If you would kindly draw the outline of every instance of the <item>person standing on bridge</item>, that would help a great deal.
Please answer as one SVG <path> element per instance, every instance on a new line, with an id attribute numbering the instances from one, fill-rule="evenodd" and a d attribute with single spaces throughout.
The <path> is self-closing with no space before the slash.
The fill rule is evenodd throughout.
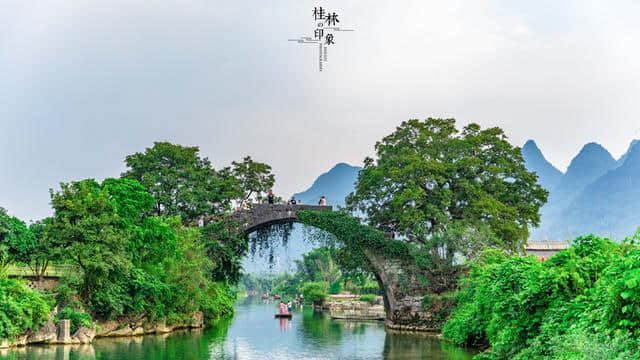
<path id="1" fill-rule="evenodd" d="M 289 204 L 292 205 L 296 205 L 297 203 L 297 201 L 293 195 L 289 201 Z"/>
<path id="2" fill-rule="evenodd" d="M 318 205 L 322 206 L 326 206 L 327 204 L 327 202 L 325 196 L 323 196 L 325 195 L 321 196 L 319 201 L 318 204 Z"/>
<path id="3" fill-rule="evenodd" d="M 275 196 L 272 190 L 270 189 L 268 193 L 267 198 L 268 204 L 274 204 L 275 200 Z"/>

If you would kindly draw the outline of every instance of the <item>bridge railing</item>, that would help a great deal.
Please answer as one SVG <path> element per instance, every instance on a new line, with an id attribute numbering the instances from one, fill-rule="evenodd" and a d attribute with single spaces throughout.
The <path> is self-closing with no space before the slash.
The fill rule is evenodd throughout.
<path id="1" fill-rule="evenodd" d="M 76 266 L 67 264 L 50 264 L 44 274 L 44 278 L 45 277 L 59 278 L 71 274 L 79 272 L 79 270 Z M 7 272 L 7 276 L 12 277 L 34 277 L 35 275 L 34 271 L 30 267 L 26 266 L 13 265 L 8 267 Z"/>
<path id="2" fill-rule="evenodd" d="M 304 210 L 325 210 L 332 209 L 332 206 L 328 205 L 321 205 L 299 204 L 274 204 L 256 203 L 252 203 L 251 206 L 252 209 L 264 209 L 283 210 L 290 209 L 295 211 Z"/>

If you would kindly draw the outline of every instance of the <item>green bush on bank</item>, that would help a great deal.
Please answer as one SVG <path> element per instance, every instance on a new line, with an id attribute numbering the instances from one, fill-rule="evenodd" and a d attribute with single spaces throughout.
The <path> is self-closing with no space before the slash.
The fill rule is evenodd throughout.
<path id="1" fill-rule="evenodd" d="M 368 280 L 360 287 L 358 289 L 359 294 L 363 294 L 364 295 L 369 294 L 378 295 L 382 295 L 382 294 L 381 290 L 377 281 L 369 280 Z"/>
<path id="2" fill-rule="evenodd" d="M 210 239 L 205 239 L 200 228 L 184 225 L 178 216 L 150 216 L 155 200 L 137 181 L 126 179 L 107 179 L 100 183 L 90 179 L 61 185 L 60 192 L 52 193 L 52 204 L 56 213 L 45 229 L 45 236 L 55 239 L 55 244 L 62 249 L 66 260 L 73 263 L 80 270 L 58 288 L 58 298 L 62 307 L 69 306 L 74 309 L 84 309 L 97 319 L 112 319 L 133 316 L 154 321 L 165 320 L 170 324 L 190 321 L 196 311 L 203 311 L 208 320 L 229 314 L 232 310 L 230 298 L 236 296 L 223 281 L 216 281 L 214 275 L 214 259 L 208 255 L 207 249 Z M 213 293 L 217 299 L 211 299 Z"/>
<path id="3" fill-rule="evenodd" d="M 428 294 L 423 297 L 422 304 L 422 308 L 426 311 L 432 314 L 433 317 L 437 324 L 437 328 L 442 328 L 445 322 L 449 317 L 455 307 L 458 295 L 457 291 L 453 291 L 440 294 Z"/>
<path id="4" fill-rule="evenodd" d="M 70 329 L 72 335 L 74 333 L 81 327 L 85 327 L 89 328 L 93 327 L 93 322 L 92 318 L 89 314 L 79 311 L 77 311 L 71 307 L 65 307 L 59 311 L 55 318 L 56 325 L 60 320 L 65 319 L 70 320 L 71 325 Z"/>
<path id="5" fill-rule="evenodd" d="M 557 254 L 544 262 L 532 257 L 509 256 L 497 250 L 486 251 L 472 266 L 468 277 L 461 281 L 462 289 L 458 298 L 459 304 L 443 328 L 443 336 L 457 344 L 490 348 L 478 357 L 486 359 L 596 359 L 637 358 L 640 354 L 639 342 L 635 340 L 640 334 L 640 249 L 635 238 L 620 244 L 594 236 L 585 236 L 575 240 L 572 247 Z"/>
<path id="6" fill-rule="evenodd" d="M 328 287 L 328 284 L 323 282 L 307 282 L 302 287 L 302 293 L 306 302 L 316 304 L 322 303 L 326 299 L 328 295 L 327 291 Z"/>
<path id="7" fill-rule="evenodd" d="M 341 293 L 343 289 L 343 285 L 341 279 L 338 279 L 330 284 L 329 289 L 329 294 L 333 295 Z"/>
<path id="8" fill-rule="evenodd" d="M 0 278 L 0 339 L 14 339 L 18 336 L 23 334 L 28 330 L 36 330 L 47 321 L 50 311 L 50 306 L 43 295 L 36 291 L 29 288 L 23 283 L 17 280 L 5 278 Z"/>
<path id="9" fill-rule="evenodd" d="M 376 295 L 371 294 L 367 294 L 359 297 L 359 301 L 367 302 L 371 304 L 373 304 L 376 298 Z"/>
<path id="10" fill-rule="evenodd" d="M 236 295 L 228 285 L 220 282 L 211 282 L 206 286 L 204 293 L 205 296 L 200 300 L 199 307 L 203 313 L 206 323 L 210 325 L 220 319 L 230 317 L 234 314 L 234 304 L 236 299 Z"/>

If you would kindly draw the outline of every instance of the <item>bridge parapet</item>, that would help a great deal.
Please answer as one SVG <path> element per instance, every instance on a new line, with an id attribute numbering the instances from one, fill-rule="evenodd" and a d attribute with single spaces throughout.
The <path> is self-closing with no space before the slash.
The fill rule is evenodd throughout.
<path id="1" fill-rule="evenodd" d="M 562 250 L 566 249 L 571 246 L 569 242 L 551 241 L 543 241 L 541 242 L 528 242 L 526 246 L 526 252 L 528 255 L 532 255 L 543 258 L 547 258 Z"/>
<path id="2" fill-rule="evenodd" d="M 296 213 L 302 210 L 325 211 L 332 211 L 332 206 L 327 206 L 299 204 L 294 205 L 290 204 L 251 204 L 251 208 L 237 211 L 233 214 L 233 218 L 241 223 L 243 232 L 250 233 L 261 227 L 279 223 L 298 222 Z"/>

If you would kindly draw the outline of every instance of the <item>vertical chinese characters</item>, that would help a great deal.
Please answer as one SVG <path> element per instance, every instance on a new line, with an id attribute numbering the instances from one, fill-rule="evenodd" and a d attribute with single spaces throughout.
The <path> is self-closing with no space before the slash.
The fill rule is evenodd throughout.
<path id="1" fill-rule="evenodd" d="M 315 28 L 313 31 L 313 36 L 303 36 L 298 39 L 289 39 L 289 41 L 294 41 L 298 43 L 313 43 L 318 45 L 319 51 L 319 70 L 322 71 L 323 67 L 323 62 L 327 60 L 327 46 L 336 45 L 337 33 L 343 31 L 353 31 L 353 29 L 346 29 L 339 27 L 340 23 L 339 14 L 334 11 L 330 11 L 320 6 L 315 6 L 311 12 L 314 22 L 315 20 Z"/>

